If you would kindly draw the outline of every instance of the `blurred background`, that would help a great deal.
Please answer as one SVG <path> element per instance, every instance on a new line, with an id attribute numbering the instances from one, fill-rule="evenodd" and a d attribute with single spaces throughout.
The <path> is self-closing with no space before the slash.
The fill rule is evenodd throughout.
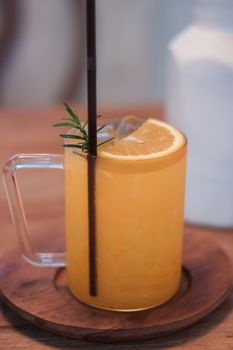
<path id="1" fill-rule="evenodd" d="M 74 99 L 78 104 L 84 103 L 86 94 L 85 81 L 85 0 L 0 0 L 0 105 L 7 107 L 39 107 L 58 103 L 64 99 Z M 104 105 L 160 103 L 164 97 L 166 48 L 169 41 L 191 21 L 191 2 L 186 0 L 98 0 L 96 4 L 97 8 L 97 45 L 98 67 L 98 103 Z"/>
<path id="2" fill-rule="evenodd" d="M 185 133 L 189 142 L 186 201 L 186 219 L 191 222 L 224 227 L 233 227 L 233 42 L 233 0 L 96 0 L 97 52 L 97 85 L 98 111 L 109 117 L 116 106 L 120 109 L 120 114 L 140 114 L 140 108 L 144 117 L 162 117 Z M 13 116 L 22 127 L 21 133 L 17 130 L 19 142 L 15 142 L 17 152 L 26 152 L 24 148 L 19 149 L 20 142 L 31 137 L 34 153 L 35 149 L 36 113 L 40 116 L 39 109 L 46 110 L 42 115 L 54 115 L 54 122 L 45 117 L 50 129 L 62 109 L 57 111 L 49 106 L 61 106 L 61 100 L 74 101 L 79 108 L 86 109 L 86 44 L 85 35 L 86 29 L 85 0 L 0 0 L 0 104 L 2 115 L 9 119 L 6 115 L 6 109 L 15 111 Z M 31 108 L 33 113 L 24 114 L 27 118 L 34 117 L 31 132 L 25 131 L 19 117 L 20 109 L 24 111 Z M 38 135 L 39 145 L 39 153 L 43 151 L 41 144 L 46 145 L 46 135 L 44 141 Z M 53 132 L 57 139 L 57 130 L 49 130 L 50 139 Z"/>

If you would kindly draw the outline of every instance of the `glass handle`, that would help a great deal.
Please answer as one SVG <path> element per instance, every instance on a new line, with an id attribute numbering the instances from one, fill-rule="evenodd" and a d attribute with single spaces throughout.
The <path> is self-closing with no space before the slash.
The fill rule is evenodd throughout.
<path id="1" fill-rule="evenodd" d="M 36 252 L 32 244 L 28 228 L 28 225 L 17 180 L 17 169 L 64 169 L 63 160 L 63 156 L 58 154 L 18 154 L 10 158 L 5 165 L 3 169 L 3 180 L 14 226 L 18 236 L 23 257 L 30 263 L 37 266 L 60 267 L 65 266 L 65 253 L 44 253 Z"/>

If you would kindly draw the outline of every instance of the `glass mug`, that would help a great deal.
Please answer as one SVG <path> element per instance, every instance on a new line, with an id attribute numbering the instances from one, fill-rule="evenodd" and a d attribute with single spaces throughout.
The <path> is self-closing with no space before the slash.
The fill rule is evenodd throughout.
<path id="1" fill-rule="evenodd" d="M 183 235 L 183 223 L 186 155 L 186 142 L 184 137 L 184 142 L 176 151 L 166 156 L 151 159 L 135 161 L 121 161 L 116 159 L 97 157 L 96 164 L 96 218 L 97 296 L 91 296 L 89 292 L 88 210 L 87 201 L 87 158 L 79 154 L 75 148 L 65 148 L 65 155 L 47 154 L 22 154 L 16 155 L 9 159 L 3 170 L 3 177 L 12 216 L 14 224 L 19 236 L 24 258 L 30 263 L 37 266 L 61 267 L 66 265 L 69 291 L 79 300 L 89 305 L 101 308 L 120 311 L 133 311 L 145 309 L 162 304 L 172 297 L 178 289 L 181 275 Z M 17 169 L 26 169 L 36 168 L 65 169 L 65 205 L 66 227 L 66 254 L 58 253 L 43 253 L 35 252 L 31 242 L 16 176 Z"/>

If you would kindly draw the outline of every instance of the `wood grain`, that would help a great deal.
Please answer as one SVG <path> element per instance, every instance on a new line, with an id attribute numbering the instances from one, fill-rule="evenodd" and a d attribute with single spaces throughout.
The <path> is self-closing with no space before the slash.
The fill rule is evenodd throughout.
<path id="1" fill-rule="evenodd" d="M 61 141 L 57 136 L 57 130 L 51 127 L 63 114 L 63 107 L 55 107 L 41 110 L 8 110 L 0 109 L 0 164 L 1 168 L 10 155 L 21 152 L 46 152 L 57 153 L 61 152 Z M 216 310 L 208 316 L 186 329 L 174 334 L 145 342 L 138 342 L 131 344 L 121 344 L 120 348 L 126 350 L 152 349 L 219 350 L 233 350 L 233 294 L 231 294 L 224 303 Z M 0 348 L 4 350 L 25 349 L 35 350 L 48 349 L 96 349 L 111 350 L 119 347 L 113 344 L 96 344 L 68 338 L 55 335 L 37 328 L 17 315 L 0 302 Z M 40 241 L 39 237 L 43 235 L 45 226 L 57 232 L 57 240 L 63 234 L 62 221 L 62 196 L 60 182 L 56 177 L 51 185 L 51 180 L 44 178 L 41 187 L 36 186 L 42 174 L 35 174 L 27 177 L 27 186 L 25 186 L 25 197 L 29 207 L 27 212 L 32 234 L 36 241 Z M 12 253 L 12 259 L 19 255 L 19 250 L 2 186 L 0 181 L 0 218 L 1 222 L 0 241 L 0 274 L 4 274 L 3 265 L 8 262 L 8 255 Z M 233 229 L 216 229 L 204 227 L 196 227 L 189 224 L 186 228 L 186 232 L 192 234 L 199 232 L 203 237 L 214 239 L 227 253 L 233 263 Z M 140 117 L 153 117 L 162 118 L 162 106 L 130 106 L 126 108 L 99 108 L 99 112 L 107 118 L 117 117 L 127 114 L 134 114 Z M 47 202 L 43 199 L 43 193 L 48 193 L 49 188 L 51 192 L 50 198 L 53 203 L 52 212 L 45 217 L 43 208 Z M 81 110 L 81 114 L 85 120 L 85 113 Z M 42 223 L 41 217 L 45 218 Z M 56 219 L 51 218 L 52 214 Z"/>
<path id="2" fill-rule="evenodd" d="M 231 290 L 232 272 L 231 264 L 228 258 L 213 240 L 204 238 L 199 233 L 194 234 L 187 234 L 185 240 L 184 269 L 182 283 L 180 289 L 175 297 L 167 303 L 159 307 L 135 313 L 123 313 L 100 310 L 90 307 L 81 303 L 70 295 L 65 278 L 65 269 L 48 269 L 35 267 L 28 264 L 21 259 L 9 260 L 4 269 L 7 273 L 1 278 L 1 298 L 11 309 L 32 323 L 46 330 L 62 335 L 84 340 L 106 343 L 147 340 L 185 328 L 208 314 L 221 304 Z M 46 234 L 53 238 L 52 232 Z M 45 245 L 48 237 L 44 237 Z M 204 245 L 205 249 L 198 249 Z"/>

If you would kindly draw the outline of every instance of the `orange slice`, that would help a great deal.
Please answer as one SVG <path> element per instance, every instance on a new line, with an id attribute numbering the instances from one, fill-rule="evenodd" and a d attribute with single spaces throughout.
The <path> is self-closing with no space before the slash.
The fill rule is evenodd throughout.
<path id="1" fill-rule="evenodd" d="M 183 134 L 171 125 L 154 119 L 149 119 L 141 125 L 137 130 L 124 137 L 116 139 L 110 143 L 107 143 L 100 147 L 98 154 L 100 156 L 122 160 L 141 160 L 162 157 L 170 154 L 176 151 L 185 144 L 185 138 Z"/>

